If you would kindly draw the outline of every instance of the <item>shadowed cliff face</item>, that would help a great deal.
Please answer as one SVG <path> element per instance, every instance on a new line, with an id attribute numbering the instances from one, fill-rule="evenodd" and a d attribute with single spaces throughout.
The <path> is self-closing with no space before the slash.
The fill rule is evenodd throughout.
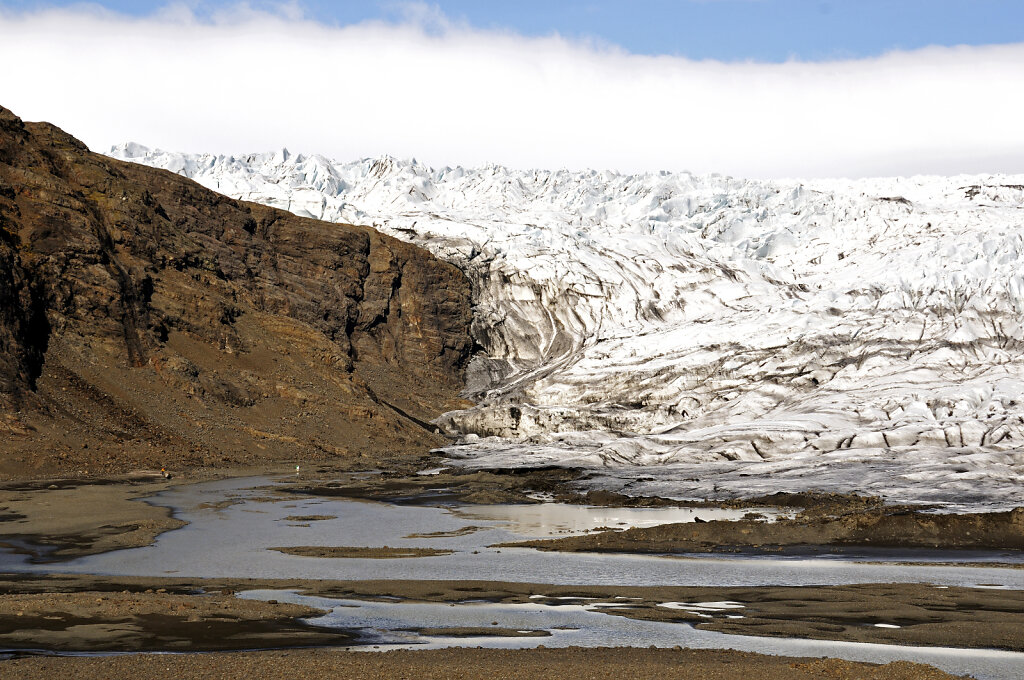
<path id="1" fill-rule="evenodd" d="M 0 455 L 0 474 L 69 473 L 167 465 L 212 465 L 338 459 L 365 465 L 379 459 L 418 455 L 441 441 L 425 422 L 462 403 L 456 399 L 471 348 L 469 284 L 459 271 L 417 248 L 362 227 L 324 223 L 224 197 L 174 174 L 96 155 L 75 139 L 47 123 L 26 123 L 0 107 Z"/>

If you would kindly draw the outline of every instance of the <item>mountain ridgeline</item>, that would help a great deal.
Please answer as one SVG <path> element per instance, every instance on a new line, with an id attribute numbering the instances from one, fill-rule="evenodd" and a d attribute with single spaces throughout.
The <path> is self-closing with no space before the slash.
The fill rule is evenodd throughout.
<path id="1" fill-rule="evenodd" d="M 82 143 L 48 123 L 27 123 L 0 107 L 0 475 L 63 474 L 168 466 L 217 466 L 329 460 L 364 465 L 379 460 L 412 460 L 443 441 L 427 423 L 444 411 L 466 405 L 458 397 L 472 346 L 469 282 L 459 270 L 416 247 L 364 227 L 326 223 L 226 197 L 175 174 L 91 153 Z"/>

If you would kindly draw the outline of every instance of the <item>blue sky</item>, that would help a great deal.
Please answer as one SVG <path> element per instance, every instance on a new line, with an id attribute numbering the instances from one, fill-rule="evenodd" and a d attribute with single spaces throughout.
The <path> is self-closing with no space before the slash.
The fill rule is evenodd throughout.
<path id="1" fill-rule="evenodd" d="M 485 29 L 508 29 L 527 36 L 542 36 L 556 32 L 566 37 L 598 40 L 623 47 L 632 53 L 680 55 L 694 59 L 781 61 L 796 59 L 811 61 L 875 56 L 894 49 L 910 50 L 928 46 L 1005 44 L 1024 41 L 1024 1 L 1018 0 L 518 0 L 512 1 L 442 0 L 431 3 L 451 19 Z M 347 24 L 376 19 L 394 21 L 403 18 L 402 1 L 301 0 L 295 3 L 308 17 L 327 23 Z M 104 0 L 94 3 L 119 12 L 143 16 L 168 2 Z M 75 5 L 71 1 L 0 0 L 0 6 L 19 9 Z M 200 15 L 237 3 L 233 0 L 218 2 L 198 1 L 182 2 Z M 255 0 L 248 3 L 255 8 L 273 8 L 281 3 Z"/>
<path id="2" fill-rule="evenodd" d="M 689 170 L 752 177 L 803 177 L 1024 172 L 1024 0 L 640 0 L 613 2 L 536 0 L 407 2 L 157 2 L 53 3 L 0 0 L 0 63 L 19 65 L 0 77 L 0 104 L 29 120 L 50 120 L 98 151 L 128 140 L 168 150 L 238 154 L 282 148 L 345 160 L 389 154 L 438 166 L 498 163 L 521 168 L 611 169 L 625 171 Z"/>

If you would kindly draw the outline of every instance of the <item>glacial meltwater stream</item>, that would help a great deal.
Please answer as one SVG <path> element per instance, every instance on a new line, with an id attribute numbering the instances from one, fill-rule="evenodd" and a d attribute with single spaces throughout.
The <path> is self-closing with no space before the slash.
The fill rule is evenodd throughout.
<path id="1" fill-rule="evenodd" d="M 1024 589 L 1023 569 L 888 564 L 878 558 L 897 559 L 899 555 L 872 555 L 869 563 L 842 557 L 679 557 L 545 552 L 528 549 L 487 547 L 502 542 L 541 536 L 558 536 L 605 527 L 621 528 L 700 519 L 737 519 L 750 510 L 667 508 L 619 509 L 552 504 L 514 506 L 406 505 L 281 493 L 284 487 L 267 478 L 227 480 L 175 487 L 147 501 L 172 508 L 188 525 L 160 536 L 152 546 L 91 556 L 59 564 L 32 564 L 24 555 L 0 554 L 0 568 L 11 571 L 92 573 L 108 575 L 361 580 L 473 580 L 565 585 L 757 586 L 874 583 L 925 583 L 942 586 Z M 932 664 L 949 672 L 987 678 L 1024 677 L 1024 654 L 994 650 L 956 649 L 730 635 L 697 629 L 687 624 L 636 620 L 602 613 L 624 601 L 573 599 L 554 604 L 548 599 L 519 604 L 470 602 L 456 604 L 350 600 L 306 596 L 290 591 L 247 591 L 243 597 L 305 603 L 330 611 L 311 624 L 359 630 L 371 650 L 397 646 L 434 647 L 455 645 L 504 647 L 557 646 L 674 646 L 733 649 L 798 656 L 830 656 L 877 663 L 905 659 Z M 428 548 L 452 552 L 436 556 L 392 559 L 302 557 L 269 549 L 292 546 Z M 528 637 L 448 637 L 436 628 L 478 628 L 488 626 L 533 633 Z M 663 603 L 668 607 L 684 607 L 711 616 L 743 616 L 742 603 Z M 963 556 L 971 561 L 1020 559 L 992 553 Z"/>

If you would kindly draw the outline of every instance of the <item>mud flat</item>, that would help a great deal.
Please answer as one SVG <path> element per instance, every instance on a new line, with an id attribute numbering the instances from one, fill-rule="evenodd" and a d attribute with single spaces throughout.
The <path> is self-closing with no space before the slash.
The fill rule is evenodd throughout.
<path id="1" fill-rule="evenodd" d="M 151 544 L 159 534 L 182 526 L 186 523 L 173 517 L 170 509 L 149 505 L 138 500 L 167 489 L 169 485 L 158 471 L 128 477 L 85 480 L 47 480 L 36 482 L 10 483 L 0 486 L 0 542 L 27 550 L 38 561 L 54 561 L 126 548 Z"/>
<path id="2" fill-rule="evenodd" d="M 303 618 L 324 613 L 314 608 L 288 603 L 253 602 L 234 597 L 230 590 L 198 589 L 190 585 L 153 583 L 149 588 L 141 584 L 105 582 L 99 588 L 55 582 L 52 587 L 20 589 L 6 581 L 0 600 L 0 646 L 9 650 L 40 650 L 58 652 L 210 651 L 273 647 L 302 647 L 350 643 L 356 637 L 347 631 L 314 628 L 302 623 Z M 0 676 L 10 668 L 0 665 Z"/>
<path id="3" fill-rule="evenodd" d="M 457 623 L 460 607 L 484 604 L 551 608 L 585 606 L 604 615 L 688 626 L 734 635 L 784 637 L 888 644 L 1024 651 L 1024 592 L 1001 589 L 938 587 L 926 584 L 879 584 L 745 588 L 606 586 L 569 586 L 491 581 L 443 581 L 135 578 L 88 575 L 50 575 L 0 574 L 0 647 L 10 649 L 43 649 L 63 651 L 133 651 L 271 648 L 286 646 L 369 644 L 375 640 L 360 635 L 356 626 L 342 627 L 318 618 L 337 605 L 343 614 L 354 606 L 345 602 L 441 604 Z M 427 636 L 466 637 L 479 626 L 447 624 L 401 627 Z M 546 635 L 543 629 L 533 628 L 515 635 Z M 502 628 L 488 628 L 487 636 L 502 637 Z M 242 599 L 235 593 L 253 593 Z"/>
<path id="4" fill-rule="evenodd" d="M 291 475 L 286 479 L 231 479 L 186 486 L 162 480 L 145 484 L 47 484 L 9 493 L 28 493 L 43 507 L 66 490 L 83 489 L 121 499 L 124 509 L 190 523 L 161 537 L 154 546 L 101 556 L 90 528 L 65 540 L 86 556 L 50 566 L 8 555 L 12 574 L 0 576 L 0 649 L 78 652 L 271 649 L 302 646 L 359 647 L 398 646 L 571 647 L 649 646 L 726 647 L 793 656 L 843 656 L 852 661 L 884 663 L 899 658 L 935 664 L 952 673 L 979 672 L 991 678 L 1014 678 L 1024 669 L 1024 644 L 1018 638 L 1024 619 L 1020 572 L 986 561 L 983 567 L 869 567 L 856 562 L 819 560 L 810 573 L 800 571 L 804 559 L 667 558 L 659 537 L 690 530 L 729 550 L 777 550 L 744 530 L 791 531 L 796 538 L 827 536 L 838 546 L 846 536 L 867 537 L 865 543 L 901 532 L 931 537 L 944 530 L 955 546 L 1007 543 L 1017 528 L 1020 512 L 955 516 L 882 505 L 876 498 L 824 494 L 775 496 L 728 504 L 733 521 L 691 518 L 687 523 L 573 535 L 569 541 L 651 534 L 620 554 L 575 554 L 557 551 L 487 546 L 531 535 L 505 515 L 527 509 L 525 517 L 555 535 L 540 510 L 587 514 L 585 504 L 537 503 L 537 482 L 550 482 L 547 498 L 569 493 L 560 474 L 525 474 L 516 493 L 534 501 L 520 506 L 461 503 L 460 498 L 495 489 L 508 474 L 396 477 L 381 474 L 343 475 L 328 483 Z M 714 507 L 661 500 L 633 502 L 620 515 L 625 522 L 690 515 L 717 517 Z M 590 494 L 584 499 L 605 502 L 593 512 L 603 518 L 620 498 Z M 367 501 L 383 489 L 391 503 Z M 782 510 L 790 517 L 769 521 L 767 516 Z M 79 573 L 45 574 L 50 568 Z"/>

